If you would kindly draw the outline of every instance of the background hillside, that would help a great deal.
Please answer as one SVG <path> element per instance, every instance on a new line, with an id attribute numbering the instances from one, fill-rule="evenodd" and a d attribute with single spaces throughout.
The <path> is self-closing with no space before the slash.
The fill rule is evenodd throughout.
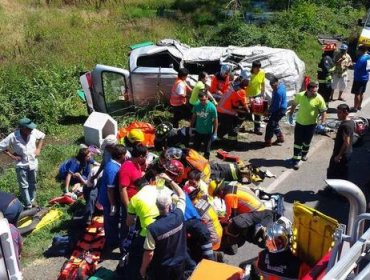
<path id="1" fill-rule="evenodd" d="M 82 125 L 87 116 L 85 105 L 77 98 L 76 91 L 79 87 L 79 73 L 90 69 L 97 63 L 126 68 L 128 56 L 129 46 L 144 41 L 155 41 L 165 38 L 174 38 L 192 46 L 211 45 L 233 45 L 246 46 L 258 44 L 269 46 L 293 49 L 306 64 L 309 74 L 314 75 L 321 51 L 316 37 L 320 34 L 340 36 L 354 47 L 359 31 L 357 20 L 365 15 L 367 1 L 323 0 L 265 1 L 170 0 L 0 0 L 0 32 L 1 36 L 0 47 L 0 139 L 13 130 L 19 117 L 27 116 L 35 120 L 41 129 L 47 133 L 47 144 L 41 154 L 38 199 L 40 205 L 46 205 L 49 199 L 61 194 L 60 185 L 55 181 L 58 165 L 64 160 L 74 155 L 83 136 Z M 64 230 L 62 226 L 52 232 L 41 232 L 27 237 L 25 245 L 26 261 L 40 256 L 48 245 L 55 232 Z M 2 154 L 0 160 L 0 189 L 18 193 L 14 169 Z M 70 217 L 66 213 L 64 219 Z M 127 119 L 121 118 L 121 123 Z"/>

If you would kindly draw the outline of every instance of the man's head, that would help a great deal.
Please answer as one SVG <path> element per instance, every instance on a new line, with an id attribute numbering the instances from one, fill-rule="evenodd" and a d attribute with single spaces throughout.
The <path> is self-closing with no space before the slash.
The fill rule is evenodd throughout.
<path id="1" fill-rule="evenodd" d="M 358 46 L 358 47 L 357 51 L 359 55 L 361 55 L 365 54 L 368 50 L 366 46 L 361 44 Z"/>
<path id="2" fill-rule="evenodd" d="M 156 204 L 159 211 L 161 215 L 165 215 L 169 213 L 171 211 L 172 199 L 170 194 L 165 192 L 160 192 L 156 200 Z"/>
<path id="3" fill-rule="evenodd" d="M 221 66 L 220 73 L 223 77 L 225 77 L 230 74 L 231 70 L 231 69 L 230 65 L 226 64 L 222 64 Z"/>
<path id="4" fill-rule="evenodd" d="M 252 64 L 251 72 L 254 74 L 258 73 L 260 71 L 261 65 L 261 63 L 258 59 L 257 61 L 253 61 Z"/>
<path id="5" fill-rule="evenodd" d="M 206 92 L 203 91 L 199 93 L 198 96 L 199 100 L 202 105 L 206 105 L 208 101 L 208 94 L 207 96 Z"/>
<path id="6" fill-rule="evenodd" d="M 340 49 L 339 47 L 340 52 L 344 54 L 345 53 L 346 53 L 348 49 L 348 45 L 343 43 L 342 45 L 341 43 Z"/>
<path id="7" fill-rule="evenodd" d="M 101 146 L 101 148 L 104 152 L 105 149 L 111 152 L 112 152 L 113 147 L 117 144 L 117 137 L 113 134 L 111 134 L 106 137 L 105 137 Z"/>
<path id="8" fill-rule="evenodd" d="M 345 120 L 349 114 L 350 110 L 349 106 L 346 104 L 340 104 L 337 108 L 337 115 L 339 120 Z"/>
<path id="9" fill-rule="evenodd" d="M 143 165 L 146 161 L 146 157 L 148 152 L 148 148 L 141 144 L 138 144 L 134 146 L 131 152 L 131 155 L 134 161 L 136 161 L 139 165 Z"/>
<path id="10" fill-rule="evenodd" d="M 203 71 L 199 73 L 198 77 L 198 81 L 203 81 L 201 82 L 206 83 L 208 79 L 208 73 Z"/>
<path id="11" fill-rule="evenodd" d="M 307 92 L 309 96 L 315 96 L 317 94 L 319 85 L 317 81 L 312 81 L 308 84 L 307 88 Z"/>
<path id="12" fill-rule="evenodd" d="M 125 157 L 127 152 L 127 150 L 125 146 L 120 144 L 116 144 L 118 145 L 114 145 L 111 149 L 112 159 L 120 163 L 123 163 L 125 161 Z"/>
<path id="13" fill-rule="evenodd" d="M 19 120 L 18 125 L 19 123 L 19 128 L 22 134 L 26 135 L 27 137 L 30 133 L 31 135 L 32 130 L 36 128 L 38 126 L 28 118 L 23 118 Z"/>
<path id="14" fill-rule="evenodd" d="M 277 89 L 279 81 L 275 76 L 272 76 L 270 79 L 270 84 L 271 88 L 275 91 Z"/>
<path id="15" fill-rule="evenodd" d="M 188 69 L 184 68 L 180 68 L 178 72 L 178 78 L 182 80 L 186 80 L 186 79 L 189 74 L 189 73 Z"/>

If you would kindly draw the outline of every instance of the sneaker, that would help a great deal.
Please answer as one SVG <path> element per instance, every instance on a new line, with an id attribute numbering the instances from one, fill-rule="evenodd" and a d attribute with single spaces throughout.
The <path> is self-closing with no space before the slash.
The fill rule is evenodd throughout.
<path id="1" fill-rule="evenodd" d="M 301 160 L 303 161 L 307 161 L 308 160 L 308 156 L 307 155 L 303 155 L 305 156 L 302 156 Z"/>
<path id="2" fill-rule="evenodd" d="M 25 206 L 25 210 L 26 209 L 29 210 L 27 209 L 32 209 L 32 204 Z"/>

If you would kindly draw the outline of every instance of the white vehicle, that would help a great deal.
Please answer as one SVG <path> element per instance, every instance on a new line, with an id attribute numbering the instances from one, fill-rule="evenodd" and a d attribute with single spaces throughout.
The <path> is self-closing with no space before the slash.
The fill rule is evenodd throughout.
<path id="1" fill-rule="evenodd" d="M 202 47 L 192 48 L 175 40 L 169 39 L 164 39 L 155 44 L 146 43 L 134 46 L 130 54 L 128 70 L 104 65 L 97 65 L 93 70 L 82 75 L 80 79 L 86 98 L 89 113 L 96 111 L 115 115 L 124 109 L 125 105 L 129 104 L 137 106 L 143 106 L 163 103 L 168 101 L 172 85 L 176 78 L 178 69 L 184 67 L 190 71 L 189 80 L 194 83 L 200 71 L 205 71 L 210 74 L 214 74 L 220 70 L 220 65 L 224 63 L 232 64 L 236 76 L 242 67 L 250 69 L 253 61 L 260 60 L 267 77 L 272 74 L 283 81 L 286 85 L 289 98 L 300 90 L 304 79 L 305 65 L 292 50 L 265 47 L 261 46 L 243 47 Z M 269 92 L 269 83 L 267 82 L 267 92 Z"/>

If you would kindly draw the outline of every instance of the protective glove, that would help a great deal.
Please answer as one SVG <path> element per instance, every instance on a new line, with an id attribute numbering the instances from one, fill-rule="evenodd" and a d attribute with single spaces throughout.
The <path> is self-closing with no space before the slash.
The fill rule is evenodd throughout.
<path id="1" fill-rule="evenodd" d="M 293 125 L 294 121 L 293 116 L 292 114 L 288 114 L 288 120 L 289 124 Z"/>
<path id="2" fill-rule="evenodd" d="M 218 139 L 217 134 L 213 134 L 211 138 L 211 141 L 214 142 Z"/>

